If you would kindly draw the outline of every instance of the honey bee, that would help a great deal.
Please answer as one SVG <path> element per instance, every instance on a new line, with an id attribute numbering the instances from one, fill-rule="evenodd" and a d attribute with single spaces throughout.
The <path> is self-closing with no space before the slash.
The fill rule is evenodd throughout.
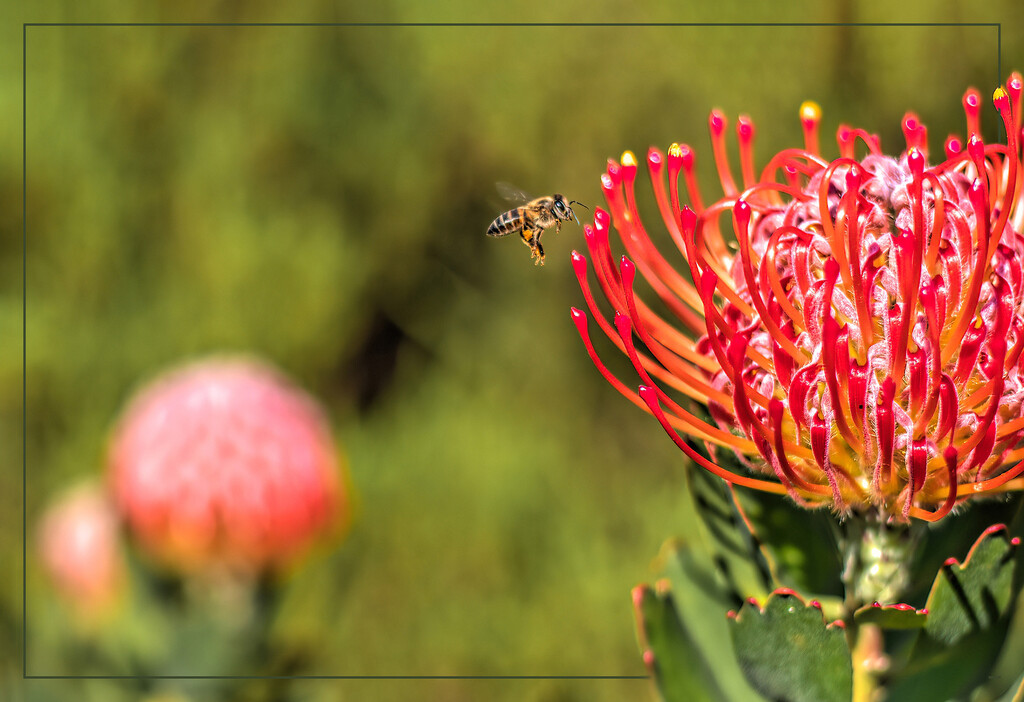
<path id="1" fill-rule="evenodd" d="M 545 255 L 540 240 L 543 231 L 553 225 L 559 233 L 561 222 L 574 219 L 579 225 L 579 221 L 572 209 L 571 205 L 576 204 L 587 207 L 576 201 L 567 201 L 561 194 L 532 198 L 514 187 L 506 183 L 497 183 L 497 190 L 508 201 L 525 203 L 507 211 L 495 218 L 488 228 L 487 235 L 500 238 L 518 231 L 523 241 L 531 250 L 531 257 L 536 265 L 543 265 Z"/>

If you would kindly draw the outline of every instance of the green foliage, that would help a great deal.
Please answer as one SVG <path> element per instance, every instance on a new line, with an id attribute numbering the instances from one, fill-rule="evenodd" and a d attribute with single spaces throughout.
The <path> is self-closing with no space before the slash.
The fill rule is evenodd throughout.
<path id="1" fill-rule="evenodd" d="M 770 595 L 762 610 L 756 604 L 746 603 L 732 621 L 731 630 L 737 658 L 746 676 L 757 689 L 768 698 L 813 702 L 840 702 L 850 699 L 852 691 L 852 664 L 843 628 L 826 622 L 819 607 L 805 603 L 790 590 L 779 590 Z"/>
<path id="2" fill-rule="evenodd" d="M 640 588 L 647 602 L 651 597 L 659 602 L 637 611 L 642 648 L 652 651 L 659 691 L 668 702 L 690 699 L 680 691 L 681 686 L 688 694 L 704 694 L 716 699 L 744 702 L 759 699 L 746 681 L 734 655 L 725 614 L 733 604 L 733 594 L 704 554 L 703 550 L 677 541 L 669 541 L 663 547 L 660 559 L 665 577 L 654 590 Z M 669 669 L 667 661 L 681 659 L 680 670 Z"/>
<path id="3" fill-rule="evenodd" d="M 973 503 L 969 502 L 958 508 L 951 519 L 945 519 L 933 524 L 914 524 L 920 542 L 914 550 L 914 559 L 910 566 L 912 578 L 907 595 L 908 600 L 924 602 L 932 588 L 935 575 L 946 560 L 952 557 L 963 560 L 977 539 L 978 535 L 991 525 L 999 523 L 1010 524 L 1024 513 L 1024 493 L 1015 493 L 1002 498 Z M 1013 530 L 1013 535 L 1022 536 L 1021 530 Z"/>
<path id="4" fill-rule="evenodd" d="M 928 620 L 928 610 L 916 609 L 912 606 L 904 604 L 891 604 L 881 605 L 877 603 L 873 603 L 863 606 L 854 613 L 854 621 L 859 626 L 874 625 L 886 630 L 918 629 L 924 627 Z"/>
<path id="5" fill-rule="evenodd" d="M 1017 565 L 1019 539 L 1011 539 L 1004 525 L 996 525 L 986 530 L 976 543 L 962 565 L 954 561 L 946 563 L 934 584 L 926 605 L 929 611 L 925 640 L 943 647 L 954 646 L 972 633 L 989 629 L 1006 616 L 1021 584 L 1014 581 L 1014 572 Z"/>
<path id="6" fill-rule="evenodd" d="M 825 620 L 843 616 L 842 602 L 832 594 L 811 593 L 818 600 L 809 606 L 791 590 L 779 590 L 779 573 L 793 581 L 828 583 L 830 578 L 816 579 L 815 572 L 835 578 L 840 556 L 834 534 L 837 528 L 822 512 L 799 511 L 788 502 L 768 496 L 728 489 L 702 471 L 689 477 L 696 515 L 702 518 L 701 536 L 692 543 L 672 542 L 663 549 L 661 560 L 665 577 L 654 590 L 641 588 L 643 606 L 637 611 L 643 650 L 651 652 L 655 680 L 665 700 L 688 699 L 677 691 L 683 688 L 728 700 L 751 698 L 753 691 L 728 687 L 741 672 L 753 687 L 770 699 L 850 699 L 852 662 L 843 630 Z M 930 595 L 915 604 L 866 604 L 850 615 L 849 626 L 881 628 L 892 668 L 879 679 L 895 700 L 923 700 L 967 692 L 986 680 L 987 694 L 1001 694 L 1010 681 L 993 676 L 1009 626 L 1021 626 L 1021 618 L 1011 619 L 1022 579 L 1017 534 L 1024 522 L 1018 515 L 1011 528 L 990 526 L 971 548 L 962 566 L 950 559 L 935 576 Z M 803 560 L 793 559 L 783 568 L 777 555 L 796 543 L 810 544 L 808 551 L 827 555 L 830 567 L 808 570 Z M 817 537 L 797 533 L 823 517 Z M 726 628 L 723 612 L 738 607 L 738 599 L 744 604 Z M 764 600 L 764 590 L 775 592 Z M 1016 671 L 1015 660 L 1006 664 Z"/>
<path id="7" fill-rule="evenodd" d="M 986 530 L 978 539 L 962 565 L 952 558 L 940 569 L 925 606 L 928 611 L 925 624 L 911 646 L 906 661 L 892 683 L 893 694 L 900 699 L 927 700 L 939 695 L 960 695 L 985 679 L 995 664 L 1010 624 L 1013 606 L 1021 588 L 1019 539 L 1010 536 L 1005 525 L 996 525 Z"/>
<path id="8" fill-rule="evenodd" d="M 680 626 L 696 649 L 686 665 L 703 668 L 700 679 L 707 694 L 719 694 L 719 699 L 740 702 L 759 699 L 744 679 L 732 650 L 726 616 L 733 601 L 733 593 L 701 551 L 678 541 L 669 541 L 664 545 L 660 559 L 679 614 Z M 651 645 L 655 661 L 659 660 L 659 651 Z M 663 690 L 666 699 L 670 702 L 680 699 L 672 697 Z M 663 581 L 660 591 L 666 591 Z"/>
<path id="9" fill-rule="evenodd" d="M 733 606 L 739 606 L 746 597 L 764 598 L 772 587 L 773 581 L 761 543 L 746 525 L 734 499 L 733 491 L 720 479 L 705 471 L 689 469 L 687 476 L 695 511 L 703 528 L 705 544 L 719 580 L 731 598 Z"/>
<path id="10" fill-rule="evenodd" d="M 813 593 L 820 598 L 842 595 L 841 568 L 836 541 L 836 526 L 834 517 L 827 510 L 809 510 L 797 508 L 784 497 L 734 487 L 735 498 L 766 553 L 776 582 L 804 593 Z"/>
<path id="11" fill-rule="evenodd" d="M 1024 702 L 1024 674 L 1022 674 L 1020 678 L 1015 682 L 997 702 Z"/>
<path id="12" fill-rule="evenodd" d="M 701 658 L 700 648 L 693 638 L 702 632 L 688 630 L 681 620 L 672 594 L 669 589 L 652 589 L 646 586 L 639 586 L 634 591 L 633 595 L 638 617 L 641 622 L 641 645 L 644 650 L 644 659 L 661 695 L 666 702 L 693 700 L 699 702 L 703 700 L 713 701 L 723 699 L 723 695 L 710 673 L 710 668 Z"/>
<path id="13" fill-rule="evenodd" d="M 832 691 L 850 688 L 850 657 L 841 628 L 825 625 L 821 605 L 808 606 L 809 613 L 794 617 L 780 616 L 776 602 L 792 598 L 770 593 L 780 586 L 773 576 L 775 548 L 800 537 L 787 536 L 787 530 L 768 531 L 777 541 L 773 545 L 762 539 L 745 510 L 741 509 L 737 492 L 703 471 L 693 470 L 687 474 L 695 512 L 701 519 L 701 535 L 693 543 L 669 542 L 661 552 L 665 580 L 654 590 L 640 588 L 641 604 L 637 611 L 643 649 L 652 652 L 654 678 L 663 697 L 670 702 L 701 694 L 724 700 L 760 699 L 755 691 L 788 699 L 793 690 L 807 689 L 808 700 L 821 692 L 817 686 L 804 686 L 805 679 L 817 677 L 823 664 L 829 672 L 823 684 Z M 767 596 L 771 609 L 764 614 L 746 613 L 752 601 L 764 601 Z M 801 659 L 802 648 L 789 645 L 793 640 L 810 642 L 814 655 Z M 779 499 L 775 508 L 780 512 L 797 511 L 792 505 Z M 742 607 L 739 618 L 731 620 L 725 616 L 728 610 Z M 833 598 L 824 597 L 831 612 L 837 609 Z M 772 646 L 789 652 L 782 655 L 772 651 Z M 809 616 L 818 622 L 809 628 Z M 804 572 L 792 565 L 792 572 Z M 678 668 L 669 667 L 676 660 Z"/>

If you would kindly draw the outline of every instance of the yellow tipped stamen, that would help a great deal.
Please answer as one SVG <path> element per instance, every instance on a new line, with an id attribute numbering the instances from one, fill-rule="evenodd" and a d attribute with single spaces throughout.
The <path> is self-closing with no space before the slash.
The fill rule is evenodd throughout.
<path id="1" fill-rule="evenodd" d="M 637 166 L 637 161 L 635 156 L 632 151 L 627 150 L 623 152 L 619 162 L 624 166 Z"/>
<path id="2" fill-rule="evenodd" d="M 806 101 L 801 104 L 799 112 L 801 120 L 820 122 L 822 112 L 820 107 L 816 102 L 810 101 Z"/>

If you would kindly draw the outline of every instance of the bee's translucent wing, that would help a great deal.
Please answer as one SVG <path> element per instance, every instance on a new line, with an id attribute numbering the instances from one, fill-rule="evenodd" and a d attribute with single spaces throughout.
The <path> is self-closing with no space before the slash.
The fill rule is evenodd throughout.
<path id="1" fill-rule="evenodd" d="M 529 201 L 535 199 L 525 192 L 506 182 L 497 182 L 496 188 L 500 196 L 511 203 L 521 204 Z"/>

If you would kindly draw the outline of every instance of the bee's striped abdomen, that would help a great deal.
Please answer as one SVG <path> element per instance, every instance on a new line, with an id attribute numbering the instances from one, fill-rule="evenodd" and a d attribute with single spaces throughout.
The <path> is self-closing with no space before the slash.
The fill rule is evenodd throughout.
<path id="1" fill-rule="evenodd" d="M 487 231 L 487 235 L 495 237 L 501 237 L 517 231 L 521 229 L 523 225 L 522 208 L 515 208 L 498 216 L 490 225 Z"/>

